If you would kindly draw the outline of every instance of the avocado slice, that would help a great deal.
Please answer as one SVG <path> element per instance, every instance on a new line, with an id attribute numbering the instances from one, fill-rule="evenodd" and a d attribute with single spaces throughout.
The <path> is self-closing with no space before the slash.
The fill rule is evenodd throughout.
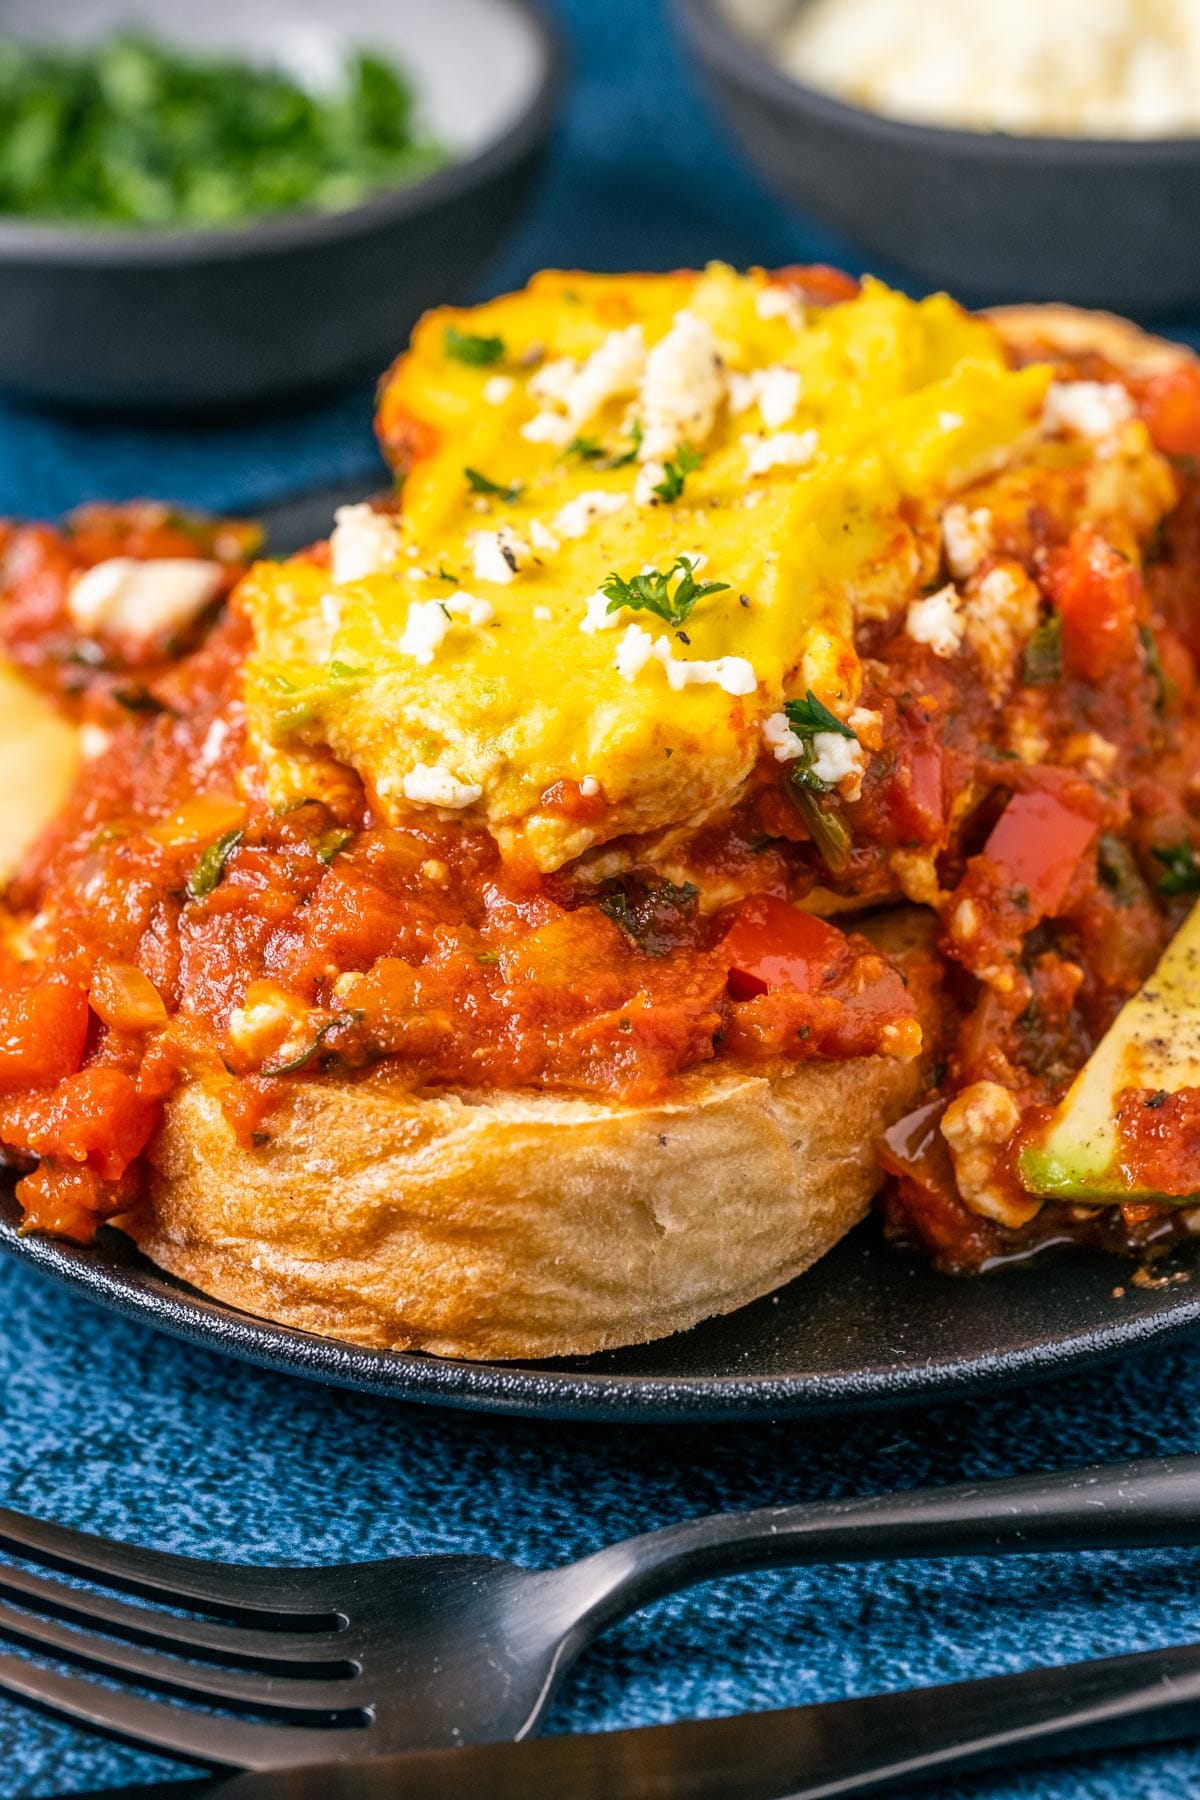
<path id="1" fill-rule="evenodd" d="M 1135 1184 L 1120 1163 L 1117 1112 L 1119 1094 L 1131 1087 L 1169 1094 L 1200 1085 L 1200 905 L 1196 907 L 1169 945 L 1153 974 L 1125 1005 L 1055 1111 L 1039 1138 L 1023 1147 L 1017 1168 L 1023 1185 L 1033 1194 L 1077 1203 L 1103 1205 L 1167 1199 L 1176 1204 L 1188 1204 L 1200 1195 L 1165 1195 Z"/>

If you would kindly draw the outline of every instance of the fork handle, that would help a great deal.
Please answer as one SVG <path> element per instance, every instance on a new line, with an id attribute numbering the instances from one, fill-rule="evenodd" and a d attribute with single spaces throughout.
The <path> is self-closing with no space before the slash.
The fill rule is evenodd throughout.
<path id="1" fill-rule="evenodd" d="M 574 1567 L 591 1578 L 593 1595 L 583 1632 L 588 1637 L 653 1600 L 706 1580 L 767 1566 L 966 1556 L 994 1556 L 1052 1551 L 1129 1549 L 1200 1544 L 1200 1456 L 1191 1455 L 1080 1468 L 1062 1472 L 698 1518 L 606 1548 Z"/>

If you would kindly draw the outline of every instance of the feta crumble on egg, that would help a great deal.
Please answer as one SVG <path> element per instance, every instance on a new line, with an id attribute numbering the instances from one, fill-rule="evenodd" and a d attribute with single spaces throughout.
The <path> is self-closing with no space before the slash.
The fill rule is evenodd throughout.
<path id="1" fill-rule="evenodd" d="M 535 549 L 551 554 L 556 553 L 560 547 L 559 541 L 540 520 L 534 519 L 529 522 L 528 529 L 531 543 Z"/>
<path id="2" fill-rule="evenodd" d="M 451 810 L 460 810 L 473 804 L 481 798 L 483 790 L 481 786 L 463 782 L 451 771 L 440 765 L 417 763 L 412 770 L 405 773 L 403 780 L 403 792 L 406 799 L 415 804 L 435 806 Z"/>
<path id="3" fill-rule="evenodd" d="M 748 450 L 747 474 L 752 477 L 765 474 L 777 466 L 801 467 L 810 463 L 817 451 L 818 439 L 816 430 L 810 429 L 800 433 L 782 432 L 760 437 L 751 434 L 743 437 L 742 444 Z"/>
<path id="4" fill-rule="evenodd" d="M 782 762 L 796 760 L 805 753 L 805 742 L 792 730 L 786 712 L 780 711 L 769 716 L 763 723 L 762 732 L 764 741 L 772 751 L 776 760 Z"/>
<path id="5" fill-rule="evenodd" d="M 590 490 L 580 494 L 563 506 L 556 515 L 554 521 L 555 528 L 564 536 L 573 539 L 583 537 L 597 519 L 622 510 L 627 504 L 627 495 L 604 490 Z"/>
<path id="6" fill-rule="evenodd" d="M 579 784 L 579 791 L 582 798 L 592 798 L 600 793 L 600 783 L 596 777 L 589 775 L 582 778 Z"/>
<path id="7" fill-rule="evenodd" d="M 740 697 L 754 692 L 759 684 L 754 669 L 747 659 L 728 655 L 711 661 L 677 659 L 667 638 L 654 639 L 648 631 L 637 625 L 629 625 L 617 649 L 613 665 L 626 681 L 633 681 L 651 660 L 658 660 L 664 668 L 670 688 L 677 692 L 690 685 L 716 685 L 731 696 Z"/>
<path id="8" fill-rule="evenodd" d="M 907 610 L 905 628 L 907 635 L 915 641 L 929 646 L 941 658 L 951 657 L 960 649 L 966 629 L 959 596 L 953 585 L 948 585 L 926 598 L 911 602 Z"/>
<path id="9" fill-rule="evenodd" d="M 678 312 L 668 333 L 647 354 L 639 400 L 639 413 L 643 435 L 638 455 L 641 462 L 659 461 L 671 455 L 683 441 L 698 447 L 709 437 L 726 390 L 725 371 L 713 332 L 706 322 L 685 309 Z"/>
<path id="10" fill-rule="evenodd" d="M 616 610 L 609 612 L 609 597 L 603 589 L 597 589 L 588 599 L 585 605 L 585 612 L 579 628 L 587 634 L 616 628 L 620 621 Z"/>
<path id="11" fill-rule="evenodd" d="M 335 585 L 356 581 L 375 574 L 385 573 L 393 567 L 401 552 L 400 534 L 393 518 L 374 510 L 367 502 L 339 507 L 335 513 L 335 527 L 330 539 L 331 571 Z"/>
<path id="12" fill-rule="evenodd" d="M 789 423 L 796 413 L 801 395 L 801 377 L 798 371 L 782 364 L 774 364 L 745 374 L 731 372 L 728 379 L 730 411 L 736 416 L 757 404 L 764 424 L 771 430 L 776 430 Z"/>
<path id="13" fill-rule="evenodd" d="M 399 642 L 399 650 L 404 654 L 412 656 L 417 663 L 426 666 L 433 662 L 436 652 L 452 625 L 446 611 L 437 600 L 415 602 L 409 606 L 405 628 Z"/>
<path id="14" fill-rule="evenodd" d="M 192 621 L 218 594 L 227 574 L 221 563 L 199 559 L 169 558 L 144 561 L 119 556 L 94 565 L 75 578 L 68 597 L 67 610 L 74 624 L 85 632 L 103 632 L 146 640 L 178 630 Z"/>
<path id="15" fill-rule="evenodd" d="M 941 524 L 943 544 L 948 567 L 957 580 L 965 580 L 976 571 L 993 549 L 992 516 L 987 508 L 968 509 L 964 504 L 956 503 L 947 507 L 942 516 Z"/>
<path id="16" fill-rule="evenodd" d="M 513 378 L 503 375 L 494 375 L 485 382 L 483 389 L 483 396 L 488 405 L 499 406 L 504 404 L 512 392 L 514 385 Z"/>
<path id="17" fill-rule="evenodd" d="M 477 579 L 503 584 L 511 583 L 530 553 L 529 546 L 506 526 L 493 531 L 480 531 L 473 534 L 473 571 Z"/>
<path id="18" fill-rule="evenodd" d="M 1043 412 L 1043 426 L 1048 433 L 1076 435 L 1095 441 L 1102 441 L 1114 435 L 1122 425 L 1136 416 L 1133 401 L 1125 388 L 1119 384 L 1090 381 L 1051 383 L 1047 392 Z"/>
<path id="19" fill-rule="evenodd" d="M 811 739 L 814 757 L 808 771 L 811 776 L 829 788 L 854 785 L 855 793 L 847 796 L 855 798 L 866 764 L 866 755 L 861 745 L 855 740 L 834 732 L 815 732 Z"/>
<path id="20" fill-rule="evenodd" d="M 755 311 L 760 320 L 785 319 L 799 330 L 805 323 L 804 305 L 790 290 L 777 284 L 770 284 L 761 289 L 755 300 Z"/>
<path id="21" fill-rule="evenodd" d="M 445 602 L 445 609 L 451 616 L 464 618 L 471 626 L 478 628 L 491 623 L 495 617 L 495 610 L 492 603 L 462 590 L 456 590 Z"/>
<path id="22" fill-rule="evenodd" d="M 647 362 L 642 326 L 636 323 L 621 330 L 613 330 L 582 364 L 571 358 L 558 358 L 544 365 L 529 381 L 529 394 L 543 409 L 521 429 L 527 441 L 565 445 L 610 401 L 635 394 Z"/>

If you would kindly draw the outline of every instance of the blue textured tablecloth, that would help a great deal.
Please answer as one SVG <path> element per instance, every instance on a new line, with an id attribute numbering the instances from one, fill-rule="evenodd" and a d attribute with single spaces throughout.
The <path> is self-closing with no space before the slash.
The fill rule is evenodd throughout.
<path id="1" fill-rule="evenodd" d="M 1199 1447 L 1200 1345 L 1142 1356 L 1114 1369 L 1008 1397 L 869 1419 L 699 1430 L 545 1426 L 403 1407 L 246 1368 L 122 1322 L 10 1263 L 0 1266 L 0 1500 L 35 1513 L 193 1554 L 260 1561 L 335 1560 L 437 1550 L 485 1551 L 537 1565 L 580 1555 L 614 1538 L 705 1510 L 789 1501 Z M 554 1729 L 599 1729 L 924 1683 L 1200 1637 L 1200 1551 L 1046 1558 L 1035 1564 L 948 1563 L 739 1578 L 657 1606 L 614 1633 L 577 1667 L 554 1713 Z M 680 68 L 657 0 L 558 0 L 574 40 L 575 82 L 569 114 L 535 213 L 480 291 L 516 282 L 540 263 L 673 267 L 715 257 L 768 264 L 838 253 L 825 239 L 786 216 L 726 147 Z M 196 432 L 82 424 L 0 407 L 0 512 L 52 513 L 88 496 L 150 494 L 239 509 L 303 485 L 355 475 L 372 461 L 367 391 L 305 413 Z M 0 1797 L 45 1795 L 162 1776 L 177 1768 L 0 1701 Z M 1001 1800 L 1163 1800 L 1200 1794 L 1200 1747 L 1062 1766 L 938 1791 Z"/>

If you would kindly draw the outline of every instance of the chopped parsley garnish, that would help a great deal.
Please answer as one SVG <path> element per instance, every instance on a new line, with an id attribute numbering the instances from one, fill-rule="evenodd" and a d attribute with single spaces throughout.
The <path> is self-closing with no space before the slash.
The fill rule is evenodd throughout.
<path id="1" fill-rule="evenodd" d="M 1062 626 L 1061 616 L 1055 613 L 1038 625 L 1027 642 L 1023 654 L 1023 672 L 1025 682 L 1030 685 L 1049 685 L 1061 680 L 1064 672 Z"/>
<path id="2" fill-rule="evenodd" d="M 598 467 L 608 470 L 623 468 L 633 463 L 639 452 L 643 438 L 643 430 L 640 420 L 635 417 L 630 423 L 627 434 L 630 440 L 630 447 L 627 451 L 611 456 L 600 463 Z"/>
<path id="3" fill-rule="evenodd" d="M 832 732 L 848 739 L 854 739 L 855 733 L 817 698 L 812 690 L 808 689 L 804 699 L 786 701 L 783 706 L 791 729 L 798 737 L 810 739 L 820 732 Z"/>
<path id="4" fill-rule="evenodd" d="M 680 626 L 688 620 L 698 601 L 715 593 L 728 590 L 729 584 L 719 582 L 697 583 L 694 578 L 694 564 L 691 558 L 681 554 L 667 571 L 650 570 L 626 580 L 614 571 L 601 585 L 601 590 L 608 598 L 607 612 L 611 614 L 624 607 L 634 611 L 647 610 L 672 626 Z M 671 580 L 677 573 L 680 577 L 673 593 L 670 588 Z"/>
<path id="5" fill-rule="evenodd" d="M 488 336 L 462 332 L 451 326 L 446 328 L 443 341 L 445 354 L 449 358 L 472 367 L 486 367 L 494 365 L 504 357 L 506 348 L 504 340 L 498 336 Z"/>
<path id="6" fill-rule="evenodd" d="M 1118 836 L 1106 833 L 1101 835 L 1098 846 L 1097 861 L 1098 875 L 1118 906 L 1125 907 L 1133 903 L 1143 891 L 1137 868 L 1130 851 Z"/>
<path id="7" fill-rule="evenodd" d="M 595 894 L 595 905 L 633 938 L 643 952 L 656 957 L 667 954 L 687 938 L 697 909 L 699 889 L 689 881 L 678 885 L 633 871 L 628 876 L 608 879 Z"/>
<path id="8" fill-rule="evenodd" d="M 366 678 L 369 673 L 368 668 L 351 665 L 334 658 L 329 665 L 329 680 L 336 684 L 347 684 L 356 682 Z"/>
<path id="9" fill-rule="evenodd" d="M 1200 863 L 1190 842 L 1184 841 L 1174 846 L 1163 849 L 1154 849 L 1153 854 L 1165 867 L 1165 872 L 1160 878 L 1158 884 L 1159 891 L 1165 895 L 1172 896 L 1200 892 Z"/>
<path id="10" fill-rule="evenodd" d="M 309 1043 L 296 1055 L 284 1063 L 261 1067 L 260 1074 L 265 1077 L 277 1077 L 300 1071 L 309 1065 L 322 1049 L 330 1033 L 337 1027 L 357 1024 L 361 1014 L 346 1013 L 325 1022 L 316 1031 Z"/>
<path id="11" fill-rule="evenodd" d="M 297 209 L 337 210 L 354 206 L 382 188 L 409 182 L 445 161 L 445 154 L 422 130 L 411 88 L 401 71 L 378 55 L 351 49 L 328 87 L 310 88 L 283 69 L 228 55 L 198 54 L 143 33 L 119 30 L 93 44 L 39 43 L 0 38 L 0 213 L 100 227 L 225 227 L 259 216 Z"/>
<path id="12" fill-rule="evenodd" d="M 654 485 L 653 491 L 664 503 L 672 504 L 681 497 L 687 477 L 701 467 L 703 459 L 698 452 L 686 445 L 681 445 L 675 457 L 664 461 L 664 480 Z"/>
<path id="13" fill-rule="evenodd" d="M 599 440 L 583 436 L 577 436 L 567 445 L 565 454 L 569 456 L 574 455 L 585 461 L 594 461 L 603 456 L 605 449 Z"/>
<path id="14" fill-rule="evenodd" d="M 472 490 L 478 494 L 498 497 L 510 504 L 515 503 L 523 491 L 523 484 L 516 482 L 509 484 L 498 483 L 478 470 L 468 466 L 463 472 Z"/>
<path id="15" fill-rule="evenodd" d="M 214 891 L 222 879 L 227 861 L 243 836 L 241 829 L 233 829 L 223 834 L 206 848 L 187 883 L 187 891 L 190 898 L 198 900 L 207 896 Z"/>
<path id="16" fill-rule="evenodd" d="M 850 835 L 842 819 L 819 795 L 824 792 L 823 784 L 805 782 L 803 771 L 798 767 L 789 778 L 786 790 L 807 826 L 815 846 L 830 871 L 836 874 L 843 872 L 848 864 L 851 847 Z"/>
<path id="17" fill-rule="evenodd" d="M 1146 668 L 1156 688 L 1155 709 L 1160 715 L 1175 691 L 1174 684 L 1169 681 L 1164 672 L 1156 639 L 1151 628 L 1143 623 L 1138 628 L 1139 636 L 1143 649 Z"/>

